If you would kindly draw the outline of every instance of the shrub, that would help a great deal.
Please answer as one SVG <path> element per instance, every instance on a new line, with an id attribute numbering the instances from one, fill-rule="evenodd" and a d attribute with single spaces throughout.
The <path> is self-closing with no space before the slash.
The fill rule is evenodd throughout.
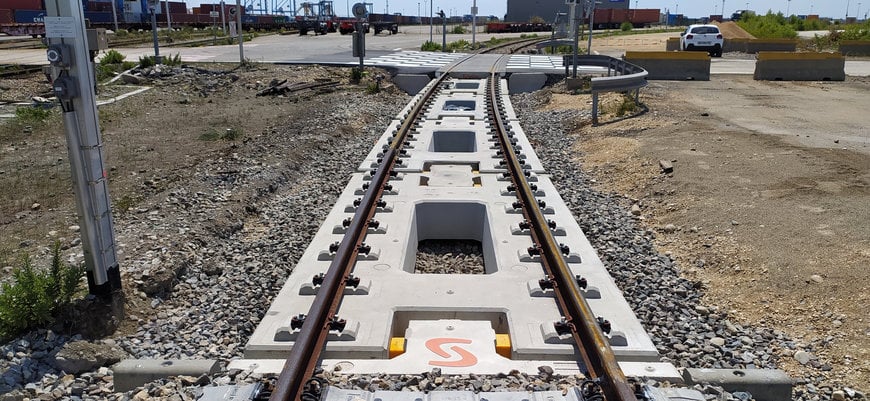
<path id="1" fill-rule="evenodd" d="M 154 56 L 141 56 L 139 59 L 139 67 L 141 68 L 145 68 L 152 67 L 156 64 Z"/>
<path id="2" fill-rule="evenodd" d="M 55 315 L 69 304 L 77 290 L 84 273 L 84 269 L 80 267 L 74 267 L 62 262 L 59 242 L 55 242 L 53 249 L 53 256 L 50 268 L 46 271 L 35 269 L 29 258 L 25 256 L 22 266 L 14 269 L 12 273 L 13 281 L 2 284 L 2 291 L 0 291 L 0 338 L 9 338 L 31 328 L 47 324 L 53 321 Z"/>
<path id="3" fill-rule="evenodd" d="M 350 77 L 350 81 L 353 83 L 359 83 L 362 79 L 364 74 L 363 69 L 362 69 L 358 67 L 353 67 L 351 70 Z"/>
<path id="4" fill-rule="evenodd" d="M 620 30 L 624 32 L 628 32 L 632 30 L 633 28 L 633 27 L 632 23 L 628 22 L 623 22 L 620 26 Z"/>
<path id="5" fill-rule="evenodd" d="M 452 34 L 464 34 L 466 33 L 465 28 L 461 25 L 457 25 L 453 27 L 451 31 Z"/>
<path id="6" fill-rule="evenodd" d="M 633 114 L 638 110 L 638 106 L 635 102 L 635 98 L 631 95 L 623 94 L 621 100 L 614 105 L 611 111 L 617 116 L 620 117 L 624 116 L 627 114 Z"/>
<path id="7" fill-rule="evenodd" d="M 373 82 L 368 85 L 366 89 L 366 93 L 370 94 L 374 94 L 379 93 L 381 89 L 379 84 L 375 82 Z"/>
<path id="8" fill-rule="evenodd" d="M 171 66 L 181 66 L 182 64 L 182 60 L 180 59 L 180 55 L 181 54 L 177 53 L 173 56 L 173 55 L 166 57 L 162 60 L 164 65 Z"/>
<path id="9" fill-rule="evenodd" d="M 447 48 L 448 51 L 452 51 L 467 50 L 471 48 L 471 43 L 466 40 L 462 39 L 460 39 L 460 40 L 448 43 Z"/>
<path id="10" fill-rule="evenodd" d="M 796 38 L 797 34 L 795 27 L 789 24 L 789 20 L 781 13 L 774 14 L 770 11 L 765 15 L 755 15 L 748 13 L 737 22 L 739 26 L 751 34 L 758 38 Z"/>
<path id="11" fill-rule="evenodd" d="M 116 50 L 112 49 L 107 52 L 100 60 L 99 63 L 100 65 L 121 64 L 123 63 L 126 57 Z"/>
<path id="12" fill-rule="evenodd" d="M 421 47 L 421 51 L 441 51 L 443 47 L 439 44 L 432 41 L 425 41 Z"/>

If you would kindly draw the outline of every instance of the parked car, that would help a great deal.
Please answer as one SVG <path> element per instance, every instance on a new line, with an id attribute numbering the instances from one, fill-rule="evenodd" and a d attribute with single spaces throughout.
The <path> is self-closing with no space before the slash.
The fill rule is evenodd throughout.
<path id="1" fill-rule="evenodd" d="M 724 43 L 724 39 L 717 25 L 690 25 L 685 32 L 681 33 L 680 45 L 680 49 L 684 51 L 707 51 L 713 57 L 721 57 Z"/>

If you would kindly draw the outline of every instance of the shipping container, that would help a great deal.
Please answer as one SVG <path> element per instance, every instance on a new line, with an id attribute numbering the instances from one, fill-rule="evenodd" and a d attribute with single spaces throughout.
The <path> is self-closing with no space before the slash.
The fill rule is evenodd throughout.
<path id="1" fill-rule="evenodd" d="M 187 13 L 187 6 L 185 2 L 168 2 L 168 6 L 170 14 L 178 14 Z"/>
<path id="2" fill-rule="evenodd" d="M 84 18 L 92 24 L 98 23 L 100 24 L 109 23 L 113 22 L 113 17 L 111 12 L 100 12 L 88 11 L 84 13 Z"/>
<path id="3" fill-rule="evenodd" d="M 660 9 L 636 9 L 629 12 L 630 21 L 636 24 L 650 24 L 658 22 L 660 19 Z"/>
<path id="4" fill-rule="evenodd" d="M 6 9 L 0 9 L 0 24 L 9 24 L 14 23 L 14 19 L 12 10 Z"/>
<path id="5" fill-rule="evenodd" d="M 41 0 L 2 0 L 2 5 L 4 9 L 21 10 L 40 10 L 44 9 L 44 5 Z"/>
<path id="6" fill-rule="evenodd" d="M 14 10 L 14 21 L 17 23 L 29 24 L 36 23 L 44 23 L 45 11 L 43 10 Z"/>
<path id="7" fill-rule="evenodd" d="M 196 22 L 196 18 L 193 14 L 181 13 L 171 13 L 170 16 L 173 23 L 192 23 Z"/>

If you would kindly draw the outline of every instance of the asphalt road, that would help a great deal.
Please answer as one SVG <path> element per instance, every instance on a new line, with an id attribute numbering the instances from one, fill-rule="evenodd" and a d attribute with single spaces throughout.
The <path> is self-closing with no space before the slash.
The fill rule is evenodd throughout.
<path id="1" fill-rule="evenodd" d="M 351 36 L 335 33 L 323 36 L 271 35 L 259 37 L 244 45 L 244 57 L 250 61 L 269 63 L 353 63 Z M 398 35 L 366 35 L 367 59 L 405 50 L 419 50 L 421 44 L 429 39 L 429 26 L 404 26 Z M 172 55 L 179 54 L 182 60 L 190 62 L 239 62 L 240 54 L 238 44 L 190 48 L 161 48 L 161 55 Z M 649 34 L 622 37 L 614 39 L 605 39 L 607 46 L 593 45 L 593 49 L 601 49 L 600 53 L 620 57 L 626 49 L 640 45 L 643 50 L 658 48 L 657 41 L 673 34 Z M 733 59 L 725 57 L 712 59 L 711 74 L 753 74 L 755 61 L 751 59 Z M 3 63 L 24 64 L 47 64 L 44 50 L 1 50 L 0 57 Z M 870 76 L 870 60 L 853 60 L 846 60 L 845 72 L 851 76 Z M 130 60 L 136 60 L 141 56 L 154 54 L 151 47 L 144 46 L 135 48 L 116 48 Z M 453 35 L 449 34 L 446 41 L 451 42 L 462 39 L 472 42 L 472 34 Z M 516 36 L 516 34 L 487 34 L 479 33 L 476 40 L 485 41 L 492 37 Z M 433 37 L 437 42 L 441 42 L 440 27 L 434 31 Z"/>

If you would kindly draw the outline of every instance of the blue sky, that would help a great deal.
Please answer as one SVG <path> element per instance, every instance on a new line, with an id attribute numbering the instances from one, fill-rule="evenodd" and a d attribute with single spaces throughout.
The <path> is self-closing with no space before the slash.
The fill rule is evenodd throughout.
<path id="1" fill-rule="evenodd" d="M 849 16 L 855 16 L 860 11 L 862 18 L 870 9 L 870 0 L 725 0 L 724 7 L 726 15 L 736 10 L 748 8 L 760 12 L 770 10 L 793 14 L 807 14 L 812 13 L 819 14 L 823 17 L 844 18 L 848 6 Z M 649 8 L 670 9 L 672 13 L 677 11 L 691 17 L 698 17 L 713 14 L 721 14 L 722 0 L 630 0 L 632 8 Z M 389 13 L 402 13 L 406 15 L 416 15 L 419 4 L 424 15 L 428 15 L 428 0 L 366 0 L 373 3 L 375 12 L 384 13 L 389 2 Z M 441 8 L 447 13 L 459 15 L 469 13 L 473 0 L 433 0 L 436 13 Z M 506 0 L 477 0 L 480 15 L 490 15 L 503 16 L 506 11 Z M 291 8 L 292 0 L 243 0 L 241 2 L 268 3 L 270 10 L 274 4 L 282 5 L 286 10 Z M 356 0 L 335 0 L 336 13 L 344 17 L 347 10 Z M 196 0 L 187 0 L 189 8 L 200 3 L 210 3 L 210 1 Z M 229 3 L 235 3 L 235 0 L 225 0 Z M 305 0 L 296 0 L 297 5 Z"/>

